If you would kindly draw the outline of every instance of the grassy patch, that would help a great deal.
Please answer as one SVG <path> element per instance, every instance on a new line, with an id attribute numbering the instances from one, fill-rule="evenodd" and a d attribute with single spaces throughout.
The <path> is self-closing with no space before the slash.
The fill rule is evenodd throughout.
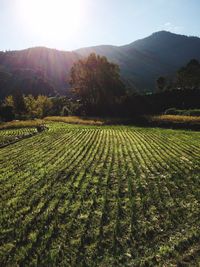
<path id="1" fill-rule="evenodd" d="M 153 122 L 162 122 L 166 123 L 164 122 L 177 123 L 181 123 L 196 124 L 200 124 L 200 116 L 190 116 L 174 115 L 161 115 L 159 116 L 154 116 L 150 117 L 150 120 Z"/>
<path id="2" fill-rule="evenodd" d="M 167 109 L 165 112 L 165 115 L 175 115 L 190 116 L 200 116 L 200 109 L 195 109 L 181 110 L 173 108 L 169 108 L 171 109 Z"/>
<path id="3" fill-rule="evenodd" d="M 188 129 L 199 130 L 200 128 L 200 116 L 191 116 L 171 115 L 162 115 L 158 116 L 144 116 L 138 117 L 138 116 L 130 118 L 98 118 L 76 117 L 71 116 L 67 117 L 63 117 L 59 116 L 55 117 L 47 117 L 44 119 L 45 121 L 58 122 L 62 122 L 72 124 L 92 125 L 96 126 L 109 125 L 133 125 L 153 127 L 176 128 Z"/>
<path id="4" fill-rule="evenodd" d="M 38 126 L 45 123 L 44 122 L 43 120 L 27 120 L 25 121 L 13 121 L 4 123 L 0 123 L 0 130 L 3 129 L 8 129 L 25 128 L 33 128 Z"/>
<path id="5" fill-rule="evenodd" d="M 92 118 L 73 116 L 62 117 L 60 116 L 52 116 L 44 118 L 45 122 L 46 121 L 61 122 L 75 124 L 93 125 L 104 125 L 106 122 L 107 121 L 102 119 L 96 118 Z"/>

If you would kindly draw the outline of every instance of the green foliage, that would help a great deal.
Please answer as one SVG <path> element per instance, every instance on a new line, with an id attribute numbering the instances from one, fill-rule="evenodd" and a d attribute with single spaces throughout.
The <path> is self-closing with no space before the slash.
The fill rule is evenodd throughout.
<path id="1" fill-rule="evenodd" d="M 0 99 L 4 98 L 9 95 L 13 94 L 16 90 L 20 89 L 22 94 L 28 95 L 29 94 L 33 94 L 31 95 L 37 96 L 41 94 L 44 95 L 55 95 L 55 89 L 53 85 L 52 81 L 46 79 L 46 76 L 41 71 L 35 70 L 28 68 L 20 67 L 22 68 L 14 66 L 16 67 L 9 69 L 6 65 L 6 69 L 0 70 Z M 13 57 L 10 61 L 14 62 Z M 16 60 L 19 61 L 19 58 Z M 1 57 L 0 55 L 0 59 L 1 61 Z"/>
<path id="2" fill-rule="evenodd" d="M 199 207 L 200 137 L 198 132 L 115 126 L 91 126 L 69 125 L 62 123 L 49 123 L 48 130 L 1 149 L 0 157 L 1 167 L 0 175 L 1 185 L 0 189 L 1 201 L 0 230 L 1 241 L 0 248 L 0 266 L 6 266 L 183 266 L 198 266 L 199 260 L 199 242 L 200 238 Z M 1 130 L 1 134 L 7 136 L 11 133 L 7 130 Z"/>
<path id="3" fill-rule="evenodd" d="M 162 76 L 158 78 L 156 82 L 157 84 L 157 88 L 158 92 L 161 92 L 165 90 L 166 85 L 167 81 L 165 77 Z"/>
<path id="4" fill-rule="evenodd" d="M 48 116 L 61 116 L 78 115 L 80 110 L 81 106 L 79 102 L 72 99 L 70 99 L 66 97 L 51 97 L 50 99 L 52 104 L 50 109 L 49 109 L 47 113 Z"/>
<path id="5" fill-rule="evenodd" d="M 199 38 L 188 37 L 161 31 L 145 38 L 124 46 L 117 47 L 113 46 L 102 46 L 92 47 L 88 49 L 79 49 L 78 51 L 66 52 L 55 49 L 50 49 L 42 47 L 38 47 L 27 49 L 20 51 L 14 51 L 0 52 L 0 62 L 1 66 L 0 77 L 0 98 L 3 98 L 7 95 L 11 94 L 11 89 L 17 85 L 19 88 L 23 89 L 23 94 L 32 94 L 36 96 L 40 94 L 48 95 L 55 95 L 56 91 L 61 95 L 65 94 L 66 75 L 69 79 L 69 73 L 73 63 L 84 56 L 87 56 L 91 51 L 105 55 L 110 61 L 117 62 L 120 66 L 124 80 L 133 88 L 141 92 L 150 91 L 152 92 L 155 88 L 155 78 L 167 73 L 172 77 L 175 73 L 175 66 L 181 66 L 182 62 L 185 62 L 192 57 L 199 59 L 200 55 L 199 49 L 200 43 Z M 3 74 L 1 80 L 1 72 L 5 72 Z M 46 82 L 49 86 L 45 86 Z"/>
<path id="6" fill-rule="evenodd" d="M 187 89 L 192 89 L 196 88 L 200 89 L 200 64 L 197 60 L 193 59 L 184 67 L 180 69 L 177 73 L 176 80 L 176 86 L 182 89 L 186 88 Z"/>
<path id="7" fill-rule="evenodd" d="M 13 97 L 14 96 L 10 95 L 6 97 L 4 101 L 4 105 L 7 106 L 13 107 L 14 109 L 14 102 Z"/>
<path id="8" fill-rule="evenodd" d="M 166 79 L 168 78 L 162 76 L 158 78 L 156 82 L 157 88 L 157 92 L 169 91 L 172 90 L 176 89 L 181 90 L 196 89 L 200 89 L 200 64 L 197 59 L 192 59 L 187 65 L 183 67 L 178 70 L 177 71 L 174 79 Z"/>
<path id="9" fill-rule="evenodd" d="M 177 109 L 175 108 L 170 108 L 168 109 L 164 112 L 166 116 L 167 115 L 180 115 L 177 113 Z"/>
<path id="10" fill-rule="evenodd" d="M 23 102 L 24 111 L 19 114 L 16 109 L 17 109 L 14 100 L 14 96 L 10 95 L 5 98 L 0 108 L 0 117 L 3 121 L 7 121 L 11 119 L 14 119 L 14 115 L 15 115 L 17 119 L 21 119 L 42 118 L 49 115 L 68 116 L 79 114 L 79 112 L 81 105 L 78 101 L 74 101 L 65 97 L 56 97 L 50 98 L 46 96 L 40 95 L 36 97 L 32 96 L 34 95 L 20 96 L 23 99 L 19 100 Z"/>
<path id="11" fill-rule="evenodd" d="M 200 116 L 200 109 L 179 110 L 179 109 L 174 108 L 170 108 L 171 109 L 167 109 L 165 112 L 166 115 L 176 115 L 191 116 Z"/>
<path id="12" fill-rule="evenodd" d="M 71 112 L 67 106 L 64 106 L 61 113 L 61 116 L 67 116 L 71 115 Z"/>
<path id="13" fill-rule="evenodd" d="M 81 99 L 87 109 L 86 113 L 92 107 L 94 107 L 94 111 L 99 109 L 103 110 L 111 105 L 115 104 L 119 97 L 125 94 L 125 88 L 120 78 L 120 70 L 118 65 L 108 62 L 107 58 L 94 54 L 90 54 L 88 57 L 75 63 L 71 70 L 70 80 L 70 84 L 72 87 L 74 93 L 76 94 L 77 98 Z"/>
<path id="14" fill-rule="evenodd" d="M 39 95 L 36 99 L 36 111 L 37 117 L 42 118 L 46 116 L 47 116 L 48 113 L 52 106 L 52 102 L 49 98 L 45 96 Z"/>
<path id="15" fill-rule="evenodd" d="M 24 97 L 26 107 L 28 115 L 33 118 L 42 118 L 46 116 L 47 116 L 51 109 L 53 105 L 52 101 L 48 97 L 40 95 L 39 96 L 35 98 L 31 95 Z"/>
<path id="16" fill-rule="evenodd" d="M 35 133 L 36 135 L 36 128 L 22 128 L 20 129 L 12 129 L 0 130 L 0 148 L 6 146 L 6 145 L 14 143 L 24 138 L 26 138 L 34 135 Z"/>
<path id="17" fill-rule="evenodd" d="M 22 114 L 26 112 L 26 106 L 24 100 L 24 98 L 20 90 L 15 90 L 12 96 L 13 100 L 13 104 L 15 113 L 20 114 Z"/>
<path id="18" fill-rule="evenodd" d="M 15 117 L 14 111 L 12 106 L 4 106 L 4 105 L 0 107 L 0 121 L 12 121 Z"/>
<path id="19" fill-rule="evenodd" d="M 24 97 L 26 107 L 27 111 L 27 112 L 30 116 L 31 117 L 35 118 L 33 117 L 37 116 L 37 110 L 36 99 L 31 95 L 27 95 L 29 96 Z"/>

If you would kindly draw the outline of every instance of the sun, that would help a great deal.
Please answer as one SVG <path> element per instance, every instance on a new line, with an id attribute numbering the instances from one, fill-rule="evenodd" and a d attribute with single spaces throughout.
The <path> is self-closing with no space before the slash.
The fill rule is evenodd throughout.
<path id="1" fill-rule="evenodd" d="M 18 13 L 22 21 L 23 25 L 29 32 L 33 34 L 42 35 L 43 37 L 60 38 L 64 35 L 71 35 L 75 32 L 77 32 L 81 24 L 83 18 L 84 8 L 83 4 L 83 0 L 18 0 L 17 3 Z"/>

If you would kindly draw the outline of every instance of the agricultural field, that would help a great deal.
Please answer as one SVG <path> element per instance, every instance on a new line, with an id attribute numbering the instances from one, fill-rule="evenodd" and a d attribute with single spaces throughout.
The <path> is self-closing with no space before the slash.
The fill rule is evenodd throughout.
<path id="1" fill-rule="evenodd" d="M 22 128 L 20 129 L 12 129 L 0 130 L 0 148 L 12 143 L 16 142 L 24 138 L 30 137 L 31 136 L 37 133 L 36 128 Z"/>
<path id="2" fill-rule="evenodd" d="M 151 128 L 142 128 L 127 126 L 91 126 L 67 124 L 57 122 L 51 123 L 47 122 L 49 129 L 0 149 L 0 195 L 1 199 L 0 230 L 0 266 L 102 266 L 199 266 L 200 261 L 200 132 Z M 1 135 L 8 136 L 8 130 L 1 130 Z"/>

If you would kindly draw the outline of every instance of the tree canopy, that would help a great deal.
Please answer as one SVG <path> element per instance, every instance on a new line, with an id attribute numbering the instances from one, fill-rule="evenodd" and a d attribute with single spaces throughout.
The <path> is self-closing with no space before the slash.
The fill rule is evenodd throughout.
<path id="1" fill-rule="evenodd" d="M 157 79 L 156 83 L 158 92 L 160 92 L 164 91 L 164 90 L 166 86 L 166 78 L 162 76 L 161 76 Z"/>
<path id="2" fill-rule="evenodd" d="M 109 62 L 106 57 L 102 57 L 98 55 L 94 54 L 90 54 L 88 57 L 75 63 L 71 70 L 70 80 L 70 84 L 76 96 L 81 100 L 83 104 L 87 109 L 87 112 L 91 108 L 97 112 L 99 110 L 100 112 L 113 106 L 118 100 L 125 92 L 125 87 L 123 83 L 120 78 L 120 70 L 118 65 Z"/>
<path id="3" fill-rule="evenodd" d="M 181 68 L 177 73 L 176 81 L 177 83 L 177 87 L 179 87 L 182 89 L 200 89 L 200 64 L 196 59 L 192 59 L 186 66 Z"/>

